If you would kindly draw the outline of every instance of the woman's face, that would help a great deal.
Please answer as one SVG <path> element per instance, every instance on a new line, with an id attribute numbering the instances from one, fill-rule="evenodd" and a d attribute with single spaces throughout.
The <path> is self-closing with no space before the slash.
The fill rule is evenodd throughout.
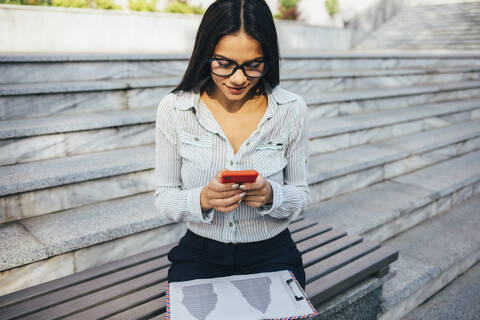
<path id="1" fill-rule="evenodd" d="M 258 58 L 264 58 L 261 46 L 254 38 L 242 31 L 240 31 L 234 34 L 223 36 L 218 42 L 215 47 L 213 57 L 218 58 L 226 58 L 234 61 L 239 65 Z M 258 82 L 261 78 L 254 78 L 246 77 L 241 69 L 237 69 L 235 73 L 228 77 L 222 77 L 215 74 L 211 73 L 213 81 L 216 86 L 215 95 L 220 98 L 228 101 L 237 102 L 241 101 L 247 94 Z"/>

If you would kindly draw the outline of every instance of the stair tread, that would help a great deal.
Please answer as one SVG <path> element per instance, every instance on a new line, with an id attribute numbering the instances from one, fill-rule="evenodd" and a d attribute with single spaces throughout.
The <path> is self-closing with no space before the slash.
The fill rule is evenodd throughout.
<path id="1" fill-rule="evenodd" d="M 176 86 L 181 79 L 181 74 L 174 75 L 144 78 L 92 80 L 43 82 L 30 83 L 0 84 L 0 96 L 5 95 L 20 95 L 75 92 L 109 90 L 116 90 L 168 86 Z M 292 80 L 308 78 L 312 78 L 319 79 L 324 78 L 347 77 L 361 77 L 376 76 L 426 74 L 443 73 L 473 72 L 480 71 L 480 67 L 476 66 L 469 66 L 467 67 L 444 68 L 436 67 L 438 68 L 392 69 L 373 69 L 319 70 L 287 72 L 281 72 L 281 76 L 280 80 Z"/>
<path id="2" fill-rule="evenodd" d="M 477 252 L 480 248 L 480 216 L 477 211 L 480 206 L 480 195 L 477 194 L 450 209 L 442 214 L 423 222 L 385 242 L 384 245 L 400 250 L 399 260 L 391 265 L 391 270 L 396 272 L 396 276 L 384 285 L 383 292 L 384 306 L 387 310 L 423 287 L 425 283 L 451 268 L 471 254 Z"/>
<path id="3" fill-rule="evenodd" d="M 381 164 L 397 160 L 404 159 L 413 155 L 444 147 L 448 145 L 469 139 L 475 138 L 480 136 L 480 119 L 448 126 L 401 136 L 381 141 L 368 144 L 311 156 L 309 168 L 309 182 L 314 183 L 338 176 L 369 168 Z"/>
<path id="4" fill-rule="evenodd" d="M 148 145 L 131 148 L 80 155 L 57 159 L 53 159 L 0 167 L 0 196 L 63 185 L 122 174 L 151 169 L 154 164 L 155 151 L 153 146 Z"/>
<path id="5" fill-rule="evenodd" d="M 67 210 L 53 214 L 30 218 L 17 222 L 0 225 L 0 271 L 12 268 L 74 250 L 90 246 L 166 225 L 172 223 L 168 218 L 159 214 L 154 205 L 153 191 L 146 193 L 104 202 Z M 11 250 L 11 248 L 18 248 L 18 250 Z"/>
<path id="6" fill-rule="evenodd" d="M 375 111 L 330 118 L 316 118 L 310 119 L 310 137 L 318 137 L 327 136 L 376 127 L 411 121 L 424 118 L 433 117 L 480 108 L 480 101 L 477 99 L 469 99 L 467 100 L 459 100 L 453 101 L 432 103 L 401 108 Z"/>
<path id="7" fill-rule="evenodd" d="M 65 158 L 44 160 L 0 167 L 0 195 L 6 195 L 62 185 L 149 169 L 154 167 L 155 146 L 141 146 L 138 147 L 73 156 Z M 478 136 L 478 120 L 471 121 L 431 130 L 393 138 L 388 140 L 312 156 L 310 163 L 309 183 L 312 183 L 359 170 L 383 163 L 404 158 L 412 154 L 426 151 L 452 143 Z"/>
<path id="8" fill-rule="evenodd" d="M 308 215 L 311 219 L 315 220 L 350 233 L 362 235 L 371 230 L 387 223 L 417 208 L 424 206 L 432 201 L 470 184 L 480 181 L 480 151 L 475 151 L 470 153 L 432 165 L 398 177 L 371 185 L 356 191 L 333 198 L 311 206 L 307 209 Z"/>

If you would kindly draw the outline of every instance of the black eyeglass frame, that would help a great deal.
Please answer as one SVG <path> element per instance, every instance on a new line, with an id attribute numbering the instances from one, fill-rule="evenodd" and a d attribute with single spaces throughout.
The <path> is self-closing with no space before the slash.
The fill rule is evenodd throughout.
<path id="1" fill-rule="evenodd" d="M 245 77 L 252 78 L 260 78 L 264 76 L 267 73 L 269 61 L 268 60 L 264 60 L 264 58 L 259 58 L 248 61 L 240 65 L 236 62 L 227 58 L 219 57 L 217 58 L 213 57 L 206 60 L 209 64 L 211 72 L 218 76 L 222 77 L 227 78 L 231 76 L 240 68 L 245 76 Z M 231 73 L 228 75 L 220 75 L 216 73 L 212 70 L 211 64 L 214 60 L 221 60 L 230 62 L 234 64 L 235 64 L 235 66 Z M 244 68 L 247 64 L 251 63 L 253 62 L 263 62 L 264 64 L 264 69 L 261 75 L 256 77 L 251 76 L 247 75 L 247 74 Z"/>

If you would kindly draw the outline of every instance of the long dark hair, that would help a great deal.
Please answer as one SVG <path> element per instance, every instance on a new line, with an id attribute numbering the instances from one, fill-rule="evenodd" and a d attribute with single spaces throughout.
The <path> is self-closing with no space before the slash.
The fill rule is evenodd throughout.
<path id="1" fill-rule="evenodd" d="M 279 53 L 277 35 L 273 18 L 269 8 L 265 0 L 217 0 L 208 7 L 202 19 L 198 29 L 192 54 L 186 71 L 181 82 L 171 93 L 180 91 L 200 93 L 207 91 L 210 95 L 215 85 L 211 77 L 210 67 L 207 60 L 212 57 L 215 46 L 221 37 L 235 33 L 243 27 L 246 33 L 258 41 L 262 48 L 265 59 L 268 60 L 268 71 L 251 91 L 248 95 L 257 94 L 264 94 L 266 90 L 264 82 L 272 89 L 279 84 Z"/>

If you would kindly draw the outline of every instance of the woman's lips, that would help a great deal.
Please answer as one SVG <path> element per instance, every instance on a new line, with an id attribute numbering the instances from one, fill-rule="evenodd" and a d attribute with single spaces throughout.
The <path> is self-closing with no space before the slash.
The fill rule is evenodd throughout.
<path id="1" fill-rule="evenodd" d="M 226 84 L 226 86 L 232 94 L 239 94 L 243 92 L 246 87 L 241 87 L 237 88 L 228 86 Z"/>

